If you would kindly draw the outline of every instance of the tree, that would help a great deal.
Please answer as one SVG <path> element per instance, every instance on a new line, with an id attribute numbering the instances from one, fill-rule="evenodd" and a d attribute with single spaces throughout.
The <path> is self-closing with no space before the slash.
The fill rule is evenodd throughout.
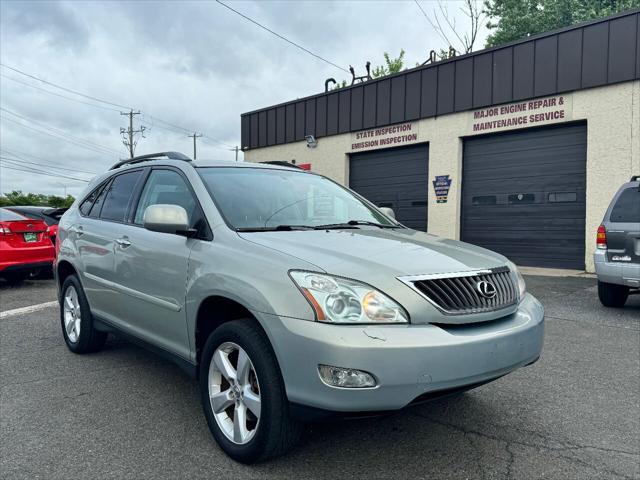
<path id="1" fill-rule="evenodd" d="M 374 68 L 371 72 L 372 78 L 377 78 L 388 75 L 398 73 L 404 69 L 404 61 L 405 51 L 401 49 L 399 56 L 392 59 L 388 52 L 384 52 L 383 56 L 385 61 L 385 65 L 380 65 Z M 335 90 L 346 87 L 348 84 L 346 80 L 343 80 L 334 86 L 333 90 Z"/>
<path id="2" fill-rule="evenodd" d="M 589 20 L 604 17 L 622 11 L 640 7 L 640 0 L 485 0 L 484 11 L 489 19 L 487 27 L 494 32 L 488 37 L 486 46 L 491 47 L 522 38 Z"/>
<path id="3" fill-rule="evenodd" d="M 480 25 L 482 24 L 484 17 L 483 11 L 478 0 L 464 0 L 464 4 L 460 9 L 464 16 L 468 17 L 469 25 L 466 31 L 457 26 L 455 17 L 451 15 L 444 0 L 437 0 L 437 9 L 434 7 L 431 15 L 428 14 L 416 0 L 416 3 L 431 26 L 441 39 L 446 43 L 447 49 L 439 49 L 438 58 L 442 60 L 451 56 L 450 51 L 452 49 L 460 53 L 464 54 L 472 52 L 475 46 Z"/>
<path id="4" fill-rule="evenodd" d="M 404 59 L 405 53 L 404 49 L 401 49 L 398 57 L 392 59 L 389 54 L 385 51 L 383 55 L 385 61 L 385 65 L 381 65 L 374 68 L 371 74 L 372 78 L 377 78 L 388 75 L 398 73 L 404 69 Z"/>
<path id="5" fill-rule="evenodd" d="M 0 195 L 0 207 L 13 206 L 47 206 L 59 208 L 71 206 L 75 199 L 72 195 L 67 195 L 66 198 L 61 196 L 40 194 L 28 193 L 24 193 L 18 190 L 16 190 Z"/>

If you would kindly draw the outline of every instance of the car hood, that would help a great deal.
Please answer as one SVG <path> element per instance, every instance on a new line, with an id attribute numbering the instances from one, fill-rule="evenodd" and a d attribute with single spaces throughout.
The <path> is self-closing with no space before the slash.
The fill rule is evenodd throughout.
<path id="1" fill-rule="evenodd" d="M 357 229 L 262 232 L 244 232 L 239 234 L 242 238 L 255 243 L 296 257 L 312 264 L 328 273 L 366 281 L 381 276 L 385 278 L 410 275 L 456 272 L 490 268 L 505 265 L 507 261 L 503 256 L 482 248 L 454 240 L 446 239 L 409 229 L 380 229 L 376 227 L 365 227 Z"/>

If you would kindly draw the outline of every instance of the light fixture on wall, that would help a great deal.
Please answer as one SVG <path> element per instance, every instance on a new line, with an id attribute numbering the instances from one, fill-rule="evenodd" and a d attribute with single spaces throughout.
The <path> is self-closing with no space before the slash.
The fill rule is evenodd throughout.
<path id="1" fill-rule="evenodd" d="M 318 143 L 316 139 L 313 135 L 306 135 L 305 138 L 307 145 L 308 148 L 316 148 Z"/>

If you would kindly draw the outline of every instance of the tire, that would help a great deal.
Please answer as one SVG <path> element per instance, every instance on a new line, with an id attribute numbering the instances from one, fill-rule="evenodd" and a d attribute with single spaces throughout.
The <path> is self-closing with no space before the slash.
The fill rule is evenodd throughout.
<path id="1" fill-rule="evenodd" d="M 207 422 L 213 436 L 221 448 L 234 460 L 244 463 L 254 463 L 276 457 L 283 454 L 295 446 L 302 434 L 302 425 L 290 417 L 289 406 L 281 373 L 274 353 L 266 336 L 259 326 L 250 318 L 226 323 L 214 330 L 206 342 L 203 350 L 199 376 L 202 404 Z M 236 377 L 244 377 L 236 374 L 241 353 L 240 348 L 247 356 L 250 362 L 245 362 L 248 381 L 240 379 L 234 390 L 233 384 L 227 380 L 218 366 L 221 362 L 220 356 L 229 360 L 232 369 L 226 372 L 235 372 Z M 246 439 L 235 436 L 238 430 L 234 423 L 238 411 L 244 406 L 245 414 Z M 218 414 L 214 413 L 210 396 L 218 392 L 218 400 L 225 393 L 223 409 L 218 408 Z M 259 398 L 258 417 L 252 413 L 248 398 Z M 239 396 L 238 391 L 243 392 L 240 401 L 233 400 Z M 217 361 L 212 358 L 218 352 Z M 226 433 L 221 426 L 226 426 Z M 257 409 L 254 402 L 253 409 Z M 240 414 L 237 418 L 243 418 Z"/>
<path id="2" fill-rule="evenodd" d="M 623 307 L 629 295 L 629 288 L 625 286 L 621 285 L 607 283 L 598 281 L 598 295 L 601 303 L 607 307 Z"/>
<path id="3" fill-rule="evenodd" d="M 98 331 L 94 328 L 93 319 L 86 296 L 78 278 L 74 275 L 70 275 L 64 280 L 59 300 L 60 304 L 60 318 L 63 336 L 68 348 L 73 352 L 79 354 L 92 353 L 100 350 L 103 346 L 107 337 L 107 333 Z"/>

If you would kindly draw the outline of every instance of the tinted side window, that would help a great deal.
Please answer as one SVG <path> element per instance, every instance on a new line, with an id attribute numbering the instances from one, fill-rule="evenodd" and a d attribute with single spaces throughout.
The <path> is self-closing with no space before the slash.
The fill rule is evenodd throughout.
<path id="1" fill-rule="evenodd" d="M 89 216 L 93 218 L 97 218 L 100 214 L 100 213 L 108 187 L 111 182 L 110 181 L 97 190 L 97 194 L 96 199 L 91 208 L 89 212 Z"/>
<path id="2" fill-rule="evenodd" d="M 635 223 L 640 222 L 640 190 L 636 187 L 630 187 L 623 191 L 618 198 L 611 212 L 609 221 L 613 222 L 630 223 Z"/>
<path id="3" fill-rule="evenodd" d="M 142 172 L 139 170 L 116 176 L 109 186 L 105 190 L 101 196 L 104 195 L 104 203 L 100 215 L 101 219 L 123 222 L 132 198 L 135 186 Z M 100 199 L 96 200 L 97 205 Z"/>
<path id="4" fill-rule="evenodd" d="M 99 194 L 103 187 L 104 186 L 100 186 L 92 191 L 86 198 L 82 203 L 79 208 L 82 215 L 89 215 L 91 208 L 96 200 Z"/>
<path id="5" fill-rule="evenodd" d="M 141 225 L 143 224 L 144 213 L 147 207 L 157 204 L 164 204 L 177 205 L 183 207 L 186 211 L 189 217 L 190 225 L 193 226 L 196 212 L 196 202 L 184 179 L 177 172 L 169 170 L 153 170 L 149 176 L 141 195 L 133 223 Z"/>

